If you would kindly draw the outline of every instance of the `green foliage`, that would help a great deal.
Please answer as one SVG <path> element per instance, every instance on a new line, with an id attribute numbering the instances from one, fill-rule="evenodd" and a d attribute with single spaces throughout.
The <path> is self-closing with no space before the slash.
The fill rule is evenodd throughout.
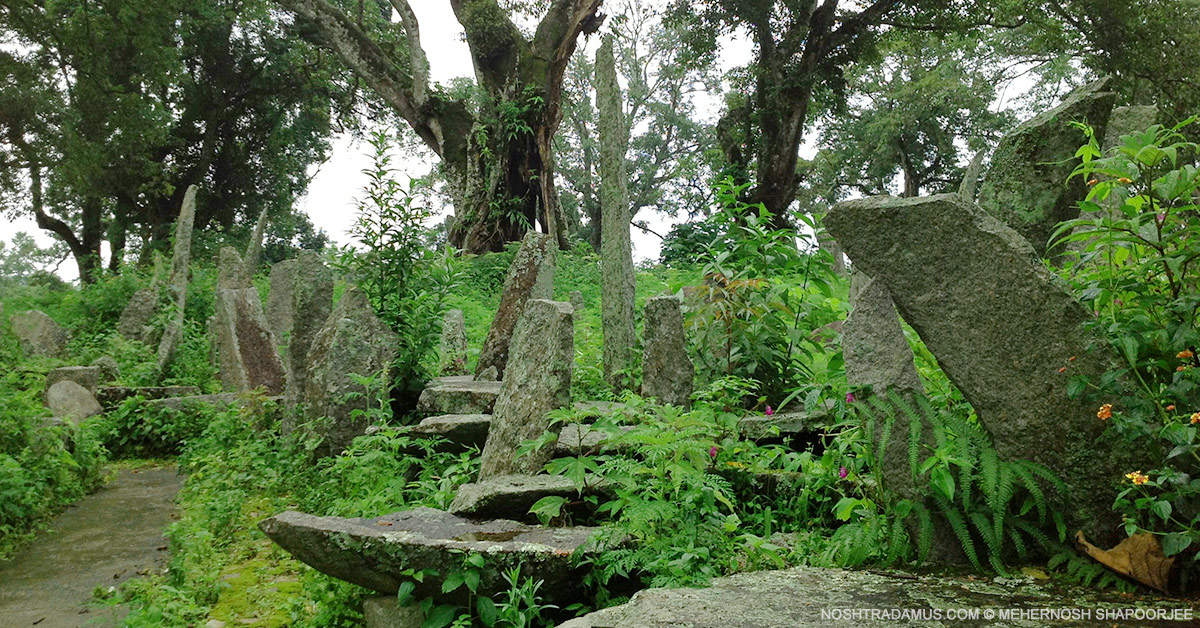
<path id="1" fill-rule="evenodd" d="M 128 399 L 115 409 L 109 411 L 97 423 L 98 434 L 107 449 L 114 458 L 163 458 L 178 455 L 189 442 L 199 437 L 218 410 L 210 404 L 196 404 L 178 409 L 160 405 L 148 404 L 141 396 Z"/>
<path id="2" fill-rule="evenodd" d="M 391 153 L 392 140 L 387 131 L 378 131 L 371 139 L 373 150 L 373 166 L 363 172 L 370 177 L 364 198 L 358 202 L 359 217 L 350 231 L 358 246 L 342 249 L 340 264 L 367 294 L 380 318 L 401 338 L 391 374 L 393 386 L 403 394 L 415 395 L 432 373 L 431 357 L 440 336 L 442 312 L 451 289 L 458 279 L 451 249 L 437 250 L 429 247 L 433 232 L 424 224 L 433 213 L 416 202 L 411 189 L 405 189 L 394 177 Z"/>
<path id="3" fill-rule="evenodd" d="M 1130 485 L 1118 495 L 1114 506 L 1125 515 L 1127 534 L 1145 530 L 1159 536 L 1166 556 L 1192 555 L 1183 568 L 1186 579 L 1196 576 L 1196 547 L 1200 545 L 1200 480 L 1200 445 L 1195 437 L 1200 421 L 1200 250 L 1200 207 L 1196 195 L 1200 185 L 1196 144 L 1187 142 L 1180 132 L 1189 121 L 1170 129 L 1157 125 L 1122 137 L 1108 154 L 1102 153 L 1092 131 L 1082 126 L 1089 139 L 1076 155 L 1082 159 L 1073 176 L 1086 177 L 1092 189 L 1080 205 L 1085 217 L 1062 224 L 1055 235 L 1081 249 L 1077 258 L 1065 273 L 1097 316 L 1090 326 L 1109 341 L 1121 362 L 1095 382 L 1079 374 L 1071 379 L 1074 394 L 1088 394 L 1102 405 L 1097 418 L 1111 422 L 1104 436 L 1135 444 L 1146 456 L 1143 469 L 1113 469 L 1114 479 L 1122 473 Z"/>
<path id="4" fill-rule="evenodd" d="M 797 249 L 795 232 L 773 228 L 770 214 L 761 206 L 749 205 L 739 199 L 747 186 L 735 186 L 727 180 L 717 186 L 718 212 L 714 214 L 721 236 L 710 243 L 702 259 L 704 282 L 697 295 L 700 305 L 690 306 L 687 326 L 691 334 L 691 350 L 701 381 L 711 381 L 729 374 L 758 382 L 757 395 L 777 407 L 801 394 L 807 407 L 815 407 L 823 394 L 829 399 L 841 371 L 840 356 L 826 356 L 824 349 L 811 335 L 821 325 L 845 318 L 844 283 L 833 273 L 827 253 L 802 254 Z"/>

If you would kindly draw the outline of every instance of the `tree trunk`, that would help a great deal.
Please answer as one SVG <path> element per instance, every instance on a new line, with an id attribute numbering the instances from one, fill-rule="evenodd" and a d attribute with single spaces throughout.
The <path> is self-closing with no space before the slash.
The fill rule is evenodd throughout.
<path id="1" fill-rule="evenodd" d="M 532 39 L 525 38 L 496 0 L 450 0 L 451 7 L 463 27 L 474 65 L 477 82 L 486 98 L 477 118 L 470 103 L 429 89 L 428 65 L 415 15 L 407 0 L 389 0 L 399 15 L 401 31 L 407 45 L 382 47 L 358 24 L 326 0 L 276 0 L 307 21 L 311 31 L 400 115 L 438 156 L 451 185 L 456 215 L 449 234 L 450 244 L 472 253 L 502 250 L 507 242 L 521 239 L 526 230 L 541 224 L 544 232 L 553 234 L 561 247 L 567 247 L 565 221 L 555 191 L 551 141 L 561 120 L 562 77 L 580 34 L 594 32 L 600 25 L 599 7 L 602 0 L 552 0 Z"/>

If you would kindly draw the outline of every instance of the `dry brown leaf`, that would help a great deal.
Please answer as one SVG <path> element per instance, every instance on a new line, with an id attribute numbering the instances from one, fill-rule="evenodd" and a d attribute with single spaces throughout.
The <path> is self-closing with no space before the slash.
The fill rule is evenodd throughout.
<path id="1" fill-rule="evenodd" d="M 1104 550 L 1088 542 L 1081 530 L 1076 533 L 1076 541 L 1086 553 L 1101 564 L 1118 573 L 1150 587 L 1166 593 L 1169 573 L 1175 559 L 1165 557 L 1156 536 L 1149 533 L 1139 533 L 1125 539 L 1110 550 Z"/>

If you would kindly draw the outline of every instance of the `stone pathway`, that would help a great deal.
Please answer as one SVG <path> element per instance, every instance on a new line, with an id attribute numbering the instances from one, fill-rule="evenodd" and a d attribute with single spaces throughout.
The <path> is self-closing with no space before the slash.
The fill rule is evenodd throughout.
<path id="1" fill-rule="evenodd" d="M 108 588 L 135 576 L 165 567 L 167 558 L 165 530 L 174 518 L 174 499 L 183 481 L 173 467 L 151 467 L 135 470 L 121 470 L 110 484 L 67 509 L 52 522 L 50 530 L 42 534 L 9 561 L 0 563 L 0 627 L 68 628 L 112 626 L 119 622 L 119 610 L 88 607 L 95 587 Z"/>

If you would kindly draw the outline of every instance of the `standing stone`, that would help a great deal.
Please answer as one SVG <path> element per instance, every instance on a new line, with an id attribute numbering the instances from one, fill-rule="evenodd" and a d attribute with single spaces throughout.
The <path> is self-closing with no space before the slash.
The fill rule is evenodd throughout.
<path id="1" fill-rule="evenodd" d="M 165 328 L 157 350 L 157 372 L 161 375 L 174 357 L 174 353 L 182 339 L 183 335 L 192 232 L 195 215 L 195 200 L 197 188 L 194 184 L 187 188 L 176 227 L 173 256 L 168 292 L 174 309 L 172 319 Z"/>
<path id="2" fill-rule="evenodd" d="M 244 267 L 248 277 L 252 278 L 257 272 L 261 263 L 261 255 L 263 244 L 263 238 L 265 229 L 267 222 L 267 208 L 264 207 L 257 220 L 246 249 L 244 259 Z"/>
<path id="3" fill-rule="evenodd" d="M 586 305 L 582 293 L 577 290 L 569 292 L 569 301 L 575 310 L 577 318 L 582 312 Z"/>
<path id="4" fill-rule="evenodd" d="M 550 299 L 552 294 L 556 247 L 551 236 L 529 231 L 524 238 L 508 271 L 498 308 L 481 351 L 476 370 L 477 375 L 495 365 L 499 377 L 503 378 L 509 355 L 509 346 L 513 332 L 527 302 L 532 299 Z"/>
<path id="5" fill-rule="evenodd" d="M 687 352 L 680 300 L 672 295 L 660 295 L 646 301 L 644 317 L 644 343 L 642 396 L 655 398 L 666 405 L 688 406 L 693 389 L 694 366 Z"/>
<path id="6" fill-rule="evenodd" d="M 516 460 L 516 449 L 523 441 L 539 437 L 550 428 L 548 412 L 569 405 L 572 369 L 574 361 L 574 332 L 573 309 L 568 303 L 537 299 L 529 301 L 512 337 L 510 367 L 502 380 L 501 389 L 493 411 L 493 418 L 481 460 L 480 481 L 493 476 L 513 474 L 536 474 L 554 453 L 549 449 Z"/>
<path id="7" fill-rule="evenodd" d="M 217 290 L 236 290 L 251 287 L 252 283 L 243 261 L 236 249 L 230 246 L 225 246 L 220 249 L 218 260 L 218 275 Z"/>
<path id="8" fill-rule="evenodd" d="M 155 251 L 153 274 L 149 285 L 137 291 L 130 300 L 119 319 L 117 329 L 118 333 L 126 339 L 138 340 L 150 345 L 151 333 L 148 327 L 158 313 L 160 294 L 160 288 L 163 260 L 159 253 Z"/>
<path id="9" fill-rule="evenodd" d="M 224 388 L 229 391 L 240 392 L 263 387 L 268 395 L 277 395 L 283 392 L 285 384 L 285 371 L 263 313 L 258 291 L 252 287 L 238 290 L 218 290 L 214 304 L 220 376 Z"/>
<path id="10" fill-rule="evenodd" d="M 293 258 L 279 262 L 272 266 L 269 276 L 269 291 L 265 306 L 266 317 L 276 340 L 282 344 L 287 342 L 292 330 L 294 314 L 294 289 L 296 284 L 298 260 Z"/>
<path id="11" fill-rule="evenodd" d="M 1087 354 L 1094 341 L 1082 328 L 1090 316 L 1041 263 L 1027 240 L 986 212 L 954 193 L 926 198 L 872 198 L 839 203 L 825 220 L 829 229 L 863 271 L 885 283 L 903 319 L 913 327 L 973 407 L 1002 458 L 1035 460 L 1053 470 L 1070 488 L 1070 497 L 1056 496 L 1054 504 L 1065 513 L 1069 524 L 1106 544 L 1115 540 L 1120 518 L 1112 510 L 1115 483 L 1133 453 L 1099 437 L 1107 425 L 1097 418 L 1093 403 L 1068 397 L 1062 367 L 1071 364 L 1073 373 L 1098 377 L 1110 364 L 1107 353 Z"/>
<path id="12" fill-rule="evenodd" d="M 464 316 L 462 311 L 458 309 L 452 309 L 445 314 L 443 321 L 440 346 L 439 365 L 439 375 L 446 376 L 463 375 L 469 373 L 466 366 L 467 356 L 467 341 Z"/>
<path id="13" fill-rule="evenodd" d="M 86 389 L 90 394 L 96 395 L 100 376 L 100 368 L 93 366 L 73 366 L 54 369 L 46 374 L 45 386 L 47 390 L 59 381 L 72 381 Z"/>
<path id="14" fill-rule="evenodd" d="M 13 333 L 17 338 L 21 347 L 27 355 L 34 357 L 58 358 L 64 356 L 69 338 L 67 333 L 54 321 L 44 313 L 38 310 L 32 310 L 15 314 L 10 319 Z"/>
<path id="15" fill-rule="evenodd" d="M 388 375 L 387 370 L 396 354 L 399 337 L 377 317 L 365 293 L 352 286 L 342 297 L 325 324 L 315 336 L 306 357 L 307 372 L 302 400 L 305 404 L 306 429 L 324 438 L 317 455 L 335 455 L 345 449 L 355 437 L 364 433 L 369 421 L 362 413 L 380 407 L 382 391 L 387 390 Z M 356 374 L 362 376 L 378 376 L 376 384 L 370 391 L 353 379 Z"/>
<path id="16" fill-rule="evenodd" d="M 1067 181 L 1076 164 L 1075 153 L 1085 140 L 1083 133 L 1068 124 L 1073 121 L 1083 121 L 1092 126 L 1098 136 L 1103 138 L 1115 98 L 1115 93 L 1104 91 L 1110 81 L 1106 77 L 1081 87 L 1069 94 L 1062 104 L 1027 121 L 1000 141 L 979 191 L 979 205 L 1027 239 L 1041 257 L 1057 257 L 1057 250 L 1047 250 L 1048 240 L 1060 222 L 1076 218 L 1079 214 L 1078 202 L 1086 197 L 1086 183 L 1081 176 Z"/>
<path id="17" fill-rule="evenodd" d="M 99 369 L 99 383 L 108 383 L 115 382 L 119 379 L 120 373 L 120 367 L 116 360 L 110 356 L 101 356 L 92 362 L 91 366 L 95 367 Z"/>
<path id="18" fill-rule="evenodd" d="M 55 383 L 46 390 L 45 397 L 46 406 L 56 418 L 70 419 L 77 422 L 88 417 L 102 413 L 103 409 L 92 393 L 78 383 L 68 380 L 62 380 Z"/>
<path id="19" fill-rule="evenodd" d="M 876 394 L 885 394 L 890 388 L 905 394 L 923 392 L 923 386 L 915 367 L 913 354 L 905 337 L 889 291 L 883 283 L 855 270 L 851 277 L 851 310 L 843 326 L 843 352 L 847 378 L 851 389 L 868 388 Z"/>
<path id="20" fill-rule="evenodd" d="M 635 288 L 630 231 L 630 206 L 625 159 L 629 134 L 622 110 L 622 99 L 615 67 L 612 35 L 606 35 L 596 57 L 596 84 L 600 149 L 601 257 L 601 307 L 603 339 L 603 364 L 605 380 L 614 388 L 623 387 L 633 363 L 636 334 L 634 323 Z"/>
<path id="21" fill-rule="evenodd" d="M 295 280 L 290 291 L 292 299 L 291 309 L 293 317 L 287 352 L 288 386 L 284 400 L 289 406 L 297 404 L 305 391 L 308 363 L 308 355 L 317 334 L 328 321 L 333 307 L 334 276 L 318 252 L 302 249 L 296 259 Z"/>
<path id="22" fill-rule="evenodd" d="M 968 166 L 965 172 L 963 180 L 960 185 L 959 194 L 968 200 L 973 201 L 988 151 L 985 149 L 977 152 Z"/>

